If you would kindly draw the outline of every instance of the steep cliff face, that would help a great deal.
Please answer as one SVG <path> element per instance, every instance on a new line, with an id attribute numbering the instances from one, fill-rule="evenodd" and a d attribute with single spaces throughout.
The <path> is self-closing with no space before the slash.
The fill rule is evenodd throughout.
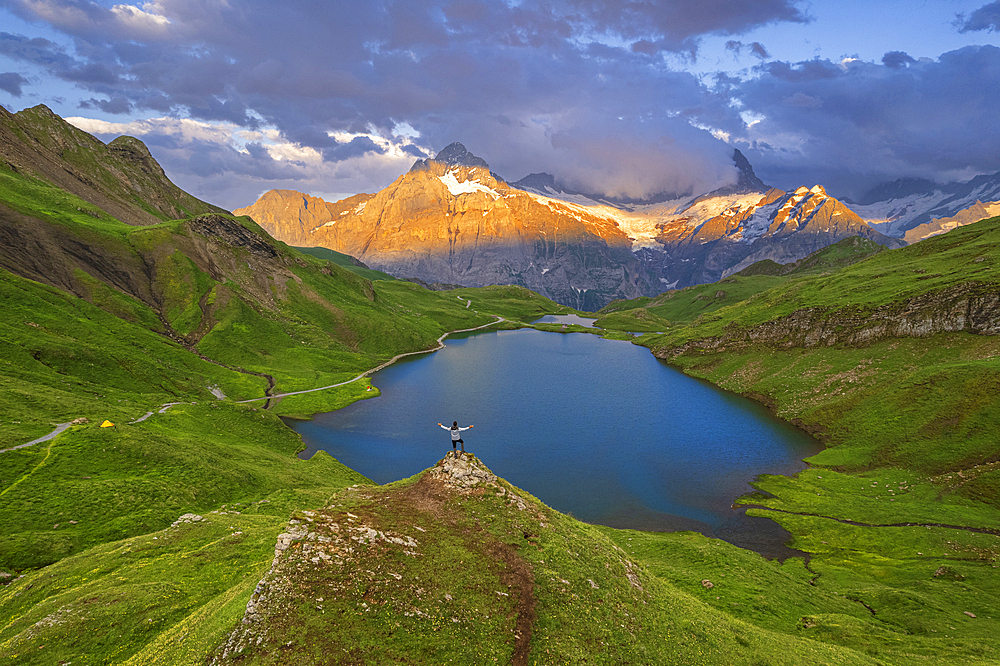
<path id="1" fill-rule="evenodd" d="M 860 236 L 890 247 L 902 247 L 905 242 L 879 234 L 841 202 L 828 195 L 819 185 L 812 188 L 801 187 L 791 194 L 775 189 L 762 193 L 751 191 L 740 194 L 707 195 L 675 212 L 648 218 L 644 225 L 635 225 L 636 234 L 651 236 L 654 242 L 645 242 L 638 252 L 647 268 L 671 288 L 714 282 L 762 260 L 771 260 L 782 264 L 797 261 L 818 250 L 849 237 Z"/>
<path id="2" fill-rule="evenodd" d="M 418 160 L 409 172 L 376 195 L 360 195 L 332 204 L 296 192 L 273 191 L 237 213 L 250 215 L 277 238 L 296 245 L 322 246 L 357 257 L 372 267 L 402 277 L 462 285 L 519 284 L 579 309 L 597 309 L 614 299 L 657 294 L 668 289 L 713 282 L 765 258 L 787 264 L 850 236 L 861 236 L 894 248 L 906 243 L 878 233 L 842 203 L 827 195 L 821 186 L 788 192 L 766 187 L 740 152 L 733 152 L 739 176 L 736 183 L 707 194 L 651 203 L 634 202 L 619 204 L 567 189 L 548 174 L 532 174 L 511 186 L 490 171 L 486 162 L 454 143 L 432 160 Z"/>
<path id="3" fill-rule="evenodd" d="M 300 195 L 267 194 L 255 205 L 239 211 L 251 216 L 276 237 L 290 243 L 325 247 L 354 256 L 370 267 L 403 277 L 470 286 L 513 284 L 524 286 L 552 299 L 584 310 L 596 310 L 616 298 L 632 298 L 659 292 L 631 250 L 631 241 L 612 219 L 589 213 L 581 207 L 512 188 L 459 145 L 442 150 L 445 160 L 424 160 L 376 195 L 361 195 L 321 208 Z M 272 213 L 284 205 L 294 212 L 289 215 Z M 326 218 L 305 215 L 306 210 L 319 211 Z"/>
<path id="4" fill-rule="evenodd" d="M 276 238 L 294 246 L 310 246 L 314 244 L 311 231 L 337 218 L 342 210 L 350 210 L 373 195 L 361 194 L 333 203 L 292 190 L 271 190 L 262 195 L 258 201 L 250 206 L 234 210 L 234 215 L 248 215 Z"/>
<path id="5" fill-rule="evenodd" d="M 892 337 L 927 337 L 938 333 L 964 331 L 979 335 L 1000 335 L 1000 286 L 992 284 L 966 283 L 898 302 L 871 308 L 803 308 L 785 317 L 748 328 L 728 327 L 722 335 L 689 342 L 677 347 L 656 350 L 654 354 L 661 358 L 670 358 L 689 351 L 719 351 L 739 349 L 761 344 L 781 349 L 842 345 L 858 347 Z"/>

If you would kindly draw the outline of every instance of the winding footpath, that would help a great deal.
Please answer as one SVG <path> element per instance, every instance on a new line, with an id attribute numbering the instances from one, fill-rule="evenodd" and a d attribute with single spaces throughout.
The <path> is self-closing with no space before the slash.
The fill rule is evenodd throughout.
<path id="1" fill-rule="evenodd" d="M 0 449 L 0 453 L 23 448 L 54 439 L 58 435 L 67 429 L 71 424 L 71 422 L 60 424 L 57 425 L 56 429 L 44 436 L 27 443 L 5 449 Z"/>
<path id="2" fill-rule="evenodd" d="M 495 320 L 486 324 L 472 328 L 449 331 L 441 335 L 437 340 L 437 344 L 434 348 L 399 354 L 374 368 L 368 370 L 349 380 L 327 386 L 304 390 L 270 395 L 252 399 L 235 401 L 240 404 L 257 402 L 337 388 L 357 381 L 387 367 L 400 359 L 408 356 L 435 352 L 445 347 L 444 339 L 453 334 L 480 330 L 508 320 L 498 315 L 493 315 Z M 69 422 L 57 425 L 56 429 L 44 436 L 26 443 L 5 449 L 0 449 L 1 453 L 31 446 L 51 440 L 69 428 L 73 424 Z M 183 402 L 164 403 L 157 411 L 150 411 L 139 418 L 127 423 L 135 424 L 145 421 L 155 413 L 164 414 L 170 407 L 182 404 L 191 404 Z M 273 385 L 273 379 L 268 375 L 261 375 L 269 378 Z M 471 305 L 471 301 L 467 301 L 467 308 Z"/>
<path id="3" fill-rule="evenodd" d="M 493 315 L 496 319 L 492 322 L 473 328 L 450 331 L 443 334 L 437 340 L 437 346 L 429 349 L 399 354 L 391 359 L 372 369 L 368 370 L 349 380 L 332 385 L 299 391 L 282 393 L 248 400 L 236 401 L 241 404 L 254 402 L 320 391 L 347 385 L 385 368 L 402 358 L 409 356 L 430 353 L 442 349 L 446 346 L 443 341 L 448 336 L 455 333 L 470 332 L 483 329 L 507 320 L 498 315 Z"/>

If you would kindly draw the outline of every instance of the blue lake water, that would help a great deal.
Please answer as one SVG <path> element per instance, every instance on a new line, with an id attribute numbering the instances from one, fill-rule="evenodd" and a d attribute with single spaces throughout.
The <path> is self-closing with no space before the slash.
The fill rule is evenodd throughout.
<path id="1" fill-rule="evenodd" d="M 695 530 L 777 558 L 792 554 L 782 546 L 789 535 L 770 520 L 749 517 L 731 505 L 737 497 L 753 489 L 747 484 L 761 473 L 790 474 L 805 467 L 802 459 L 821 451 L 821 445 L 805 433 L 773 417 L 761 405 L 689 377 L 659 361 L 645 348 L 588 334 L 557 334 L 524 329 L 450 337 L 441 351 L 404 360 L 375 374 L 372 380 L 383 395 L 304 421 L 287 421 L 305 440 L 304 459 L 321 449 L 380 484 L 406 478 L 435 464 L 451 448 L 450 435 L 436 423 L 476 426 L 463 434 L 467 451 L 473 452 L 495 473 L 554 508 L 590 523 L 646 530 Z"/>
<path id="2" fill-rule="evenodd" d="M 587 327 L 592 327 L 597 318 L 585 318 L 574 315 L 546 315 L 536 320 L 532 323 L 549 323 L 572 324 L 576 324 Z"/>

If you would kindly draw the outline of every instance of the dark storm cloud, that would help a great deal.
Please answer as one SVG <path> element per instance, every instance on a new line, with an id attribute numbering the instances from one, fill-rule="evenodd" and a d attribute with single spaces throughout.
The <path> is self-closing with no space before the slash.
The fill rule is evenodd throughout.
<path id="1" fill-rule="evenodd" d="M 749 145 L 747 152 L 761 178 L 777 184 L 784 175 L 805 170 L 817 174 L 824 168 L 843 193 L 856 195 L 876 181 L 903 176 L 960 177 L 997 171 L 1000 152 L 1000 116 L 995 111 L 995 91 L 1000 89 L 1000 47 L 972 46 L 943 54 L 935 61 L 888 54 L 885 64 L 856 61 L 833 62 L 816 60 L 803 63 L 770 63 L 759 68 L 758 77 L 732 88 L 746 110 L 762 117 L 744 136 L 759 143 Z"/>
<path id="2" fill-rule="evenodd" d="M 73 39 L 72 56 L 51 42 L 14 37 L 9 50 L 90 92 L 84 102 L 110 111 L 124 106 L 211 121 L 228 121 L 243 127 L 274 126 L 290 141 L 317 149 L 328 160 L 342 160 L 382 150 L 370 141 L 339 145 L 329 133 L 376 131 L 387 138 L 404 122 L 421 136 L 412 152 L 434 151 L 455 140 L 480 143 L 482 154 L 498 169 L 519 177 L 529 170 L 545 170 L 595 187 L 604 170 L 626 170 L 615 190 L 637 197 L 667 188 L 687 188 L 733 177 L 725 145 L 690 124 L 706 127 L 738 125 L 739 117 L 726 100 L 707 88 L 696 77 L 666 70 L 659 52 L 696 53 L 700 37 L 707 35 L 737 36 L 753 28 L 780 21 L 807 22 L 796 0 L 761 0 L 751 3 L 732 0 L 526 0 L 512 5 L 494 0 L 414 0 L 359 3 L 353 0 L 290 0 L 277 5 L 267 0 L 208 3 L 198 0 L 157 0 L 136 6 L 75 0 L 10 0 L 6 6 L 28 21 L 44 21 Z M 743 47 L 758 58 L 768 57 L 763 45 L 754 42 Z M 205 172 L 217 173 L 217 156 L 206 159 Z M 610 139 L 621 131 L 631 133 L 622 142 Z"/>
<path id="3" fill-rule="evenodd" d="M 246 151 L 239 151 L 232 147 L 206 141 L 187 141 L 164 153 L 165 157 L 163 163 L 164 168 L 183 177 L 208 178 L 236 174 L 265 181 L 276 180 L 298 180 L 303 178 L 304 165 L 275 160 L 259 143 L 250 142 L 246 146 Z M 155 138 L 150 141 L 150 145 L 158 145 Z"/>
<path id="4" fill-rule="evenodd" d="M 5 32 L 0 32 L 0 53 L 13 59 L 42 66 L 57 74 L 71 68 L 76 64 L 74 60 L 66 54 L 64 50 L 55 43 L 43 38 L 30 38 Z"/>
<path id="5" fill-rule="evenodd" d="M 737 55 L 741 55 L 745 50 L 753 56 L 761 60 L 767 59 L 771 57 L 765 46 L 759 42 L 754 42 L 746 44 L 738 40 L 727 40 L 725 48 Z"/>
<path id="6" fill-rule="evenodd" d="M 883 64 L 893 69 L 897 69 L 916 63 L 916 59 L 904 52 L 898 51 L 892 51 L 884 54 L 882 61 Z"/>
<path id="7" fill-rule="evenodd" d="M 326 160 L 335 162 L 340 161 L 370 153 L 384 154 L 385 150 L 366 136 L 359 136 L 348 142 L 338 144 L 325 149 L 321 152 Z"/>
<path id="8" fill-rule="evenodd" d="M 107 67 L 102 64 L 97 63 L 93 63 L 65 70 L 58 75 L 65 80 L 79 83 L 94 87 L 99 85 L 108 86 L 112 86 L 118 82 L 118 76 Z"/>
<path id="9" fill-rule="evenodd" d="M 599 0 L 567 0 L 554 6 L 564 8 L 564 16 L 575 17 L 576 27 L 583 32 L 598 32 L 617 35 L 626 38 L 645 38 L 663 51 L 697 51 L 697 37 L 704 35 L 738 35 L 752 28 L 780 21 L 791 22 L 806 22 L 809 18 L 796 7 L 798 3 L 786 0 L 756 0 L 752 2 L 739 2 L 732 0 L 702 0 L 696 3 L 685 0 L 666 0 L 646 2 Z"/>
<path id="10" fill-rule="evenodd" d="M 956 22 L 959 28 L 959 32 L 984 31 L 1000 32 L 1000 1 L 996 1 L 983 6 L 976 10 L 970 16 L 959 15 Z"/>
<path id="11" fill-rule="evenodd" d="M 834 79 L 840 76 L 842 72 L 837 65 L 827 60 L 816 59 L 793 65 L 789 63 L 778 61 L 767 63 L 761 66 L 760 70 L 771 78 L 794 84 L 806 83 L 817 80 Z"/>
<path id="12" fill-rule="evenodd" d="M 85 109 L 99 109 L 107 113 L 117 115 L 130 113 L 132 106 L 129 101 L 121 97 L 117 97 L 110 100 L 101 100 L 92 98 L 88 100 L 84 100 L 79 103 L 78 108 Z"/>
<path id="13" fill-rule="evenodd" d="M 0 90 L 4 90 L 14 97 L 22 97 L 22 86 L 28 83 L 28 80 L 19 74 L 11 71 L 6 73 L 0 73 Z"/>

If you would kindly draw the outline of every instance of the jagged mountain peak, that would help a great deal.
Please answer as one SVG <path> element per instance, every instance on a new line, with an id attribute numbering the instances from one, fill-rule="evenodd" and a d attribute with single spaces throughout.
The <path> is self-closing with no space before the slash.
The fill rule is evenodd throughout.
<path id="1" fill-rule="evenodd" d="M 431 162 L 436 162 L 445 164 L 449 166 L 461 166 L 473 168 L 481 168 L 489 170 L 489 164 L 483 159 L 469 152 L 463 144 L 459 142 L 453 142 L 437 153 L 433 159 L 427 159 L 417 160 L 412 166 L 410 171 L 420 171 L 428 168 Z M 499 177 L 494 174 L 494 177 L 501 181 Z"/>
<path id="2" fill-rule="evenodd" d="M 752 166 L 749 161 L 742 153 L 739 149 L 734 149 L 732 160 L 739 171 L 738 181 L 735 185 L 719 189 L 715 192 L 729 194 L 744 194 L 756 192 L 766 193 L 771 188 L 767 185 L 755 174 Z"/>
<path id="3" fill-rule="evenodd" d="M 802 185 L 793 192 L 793 196 L 804 197 L 814 195 L 819 195 L 823 197 L 829 197 L 825 189 L 822 185 L 817 184 L 810 188 Z"/>
<path id="4" fill-rule="evenodd" d="M 469 152 L 464 145 L 458 142 L 453 142 L 440 151 L 439 151 L 434 160 L 454 166 L 459 166 L 480 167 L 489 169 L 488 163 L 483 159 Z"/>
<path id="5" fill-rule="evenodd" d="M 540 192 L 550 191 L 553 192 L 559 192 L 560 188 L 557 184 L 553 175 L 545 172 L 532 173 L 516 182 L 513 185 L 519 189 L 523 189 L 536 190 Z"/>

